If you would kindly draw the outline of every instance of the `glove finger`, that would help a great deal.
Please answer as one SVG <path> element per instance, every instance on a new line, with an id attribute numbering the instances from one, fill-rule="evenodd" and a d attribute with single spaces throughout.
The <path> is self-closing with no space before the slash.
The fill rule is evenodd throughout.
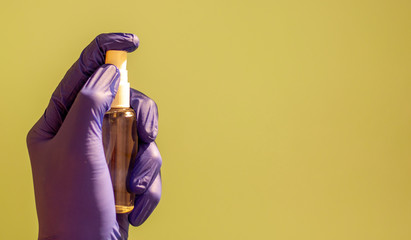
<path id="1" fill-rule="evenodd" d="M 135 201 L 134 208 L 130 213 L 128 217 L 130 223 L 134 226 L 138 226 L 145 222 L 145 221 L 151 214 L 157 206 L 160 200 L 161 196 L 162 187 L 161 180 L 161 174 L 159 173 L 156 177 L 153 183 L 144 194 L 137 196 Z"/>
<path id="2" fill-rule="evenodd" d="M 134 89 L 130 89 L 130 102 L 131 107 L 135 110 L 136 114 L 137 127 L 137 131 L 139 139 L 140 140 L 146 143 L 149 143 L 155 140 L 158 133 L 158 111 L 156 103 L 151 99 L 142 93 Z"/>
<path id="3" fill-rule="evenodd" d="M 69 137 L 73 137 L 73 139 L 80 139 L 89 140 L 95 136 L 99 139 L 101 138 L 102 121 L 105 112 L 109 110 L 111 104 L 117 91 L 120 79 L 120 74 L 118 69 L 113 65 L 105 64 L 97 70 L 87 82 L 77 96 L 60 130 L 55 137 L 61 136 L 65 138 Z M 83 141 L 73 141 L 72 144 L 76 144 L 80 146 L 71 146 L 71 149 L 82 149 Z M 101 140 L 96 141 L 101 145 Z"/>
<path id="4" fill-rule="evenodd" d="M 44 138 L 52 138 L 58 131 L 62 124 L 78 93 L 89 78 L 100 66 L 104 64 L 105 54 L 106 50 L 124 50 L 130 52 L 134 51 L 139 46 L 139 40 L 135 35 L 123 33 L 110 33 L 106 34 L 101 34 L 96 37 L 82 52 L 79 59 L 73 64 L 57 87 L 52 96 L 48 106 L 43 116 L 39 121 L 41 123 L 37 124 L 37 129 L 41 131 Z"/>
<path id="5" fill-rule="evenodd" d="M 149 143 L 140 143 L 135 163 L 129 176 L 130 176 L 127 183 L 129 191 L 138 195 L 142 194 L 148 189 L 155 179 L 159 172 L 162 164 L 162 159 L 159 151 L 155 142 Z"/>

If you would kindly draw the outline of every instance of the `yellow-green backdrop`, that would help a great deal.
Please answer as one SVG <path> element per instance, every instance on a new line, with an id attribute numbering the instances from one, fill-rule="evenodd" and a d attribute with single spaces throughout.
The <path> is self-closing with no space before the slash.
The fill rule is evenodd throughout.
<path id="1" fill-rule="evenodd" d="M 37 235 L 37 222 L 30 165 L 25 142 L 26 133 L 42 114 L 55 87 L 85 46 L 98 34 L 104 32 L 133 32 L 141 38 L 140 48 L 129 56 L 129 75 L 132 86 L 147 94 L 157 102 L 160 114 L 158 144 L 163 158 L 163 195 L 159 206 L 143 226 L 130 229 L 130 239 L 157 239 L 196 240 L 209 239 L 352 240 L 407 240 L 411 239 L 411 2 L 407 0 L 322 0 L 304 1 L 288 0 L 274 1 L 248 0 L 102 1 L 73 0 L 69 1 L 5 1 L 0 8 L 1 32 L 0 43 L 1 97 L 0 239 L 35 239 Z"/>

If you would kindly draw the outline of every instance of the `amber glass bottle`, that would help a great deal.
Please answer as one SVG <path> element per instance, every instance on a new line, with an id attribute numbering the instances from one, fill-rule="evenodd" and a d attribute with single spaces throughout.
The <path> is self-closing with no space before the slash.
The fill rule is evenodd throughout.
<path id="1" fill-rule="evenodd" d="M 116 210 L 117 213 L 125 213 L 131 211 L 134 205 L 134 194 L 128 193 L 126 185 L 129 169 L 133 164 L 137 150 L 137 145 L 138 143 L 136 131 L 136 119 L 135 112 L 130 108 L 112 108 L 104 115 L 103 126 L 103 142 L 106 158 L 110 173 L 113 186 L 115 200 Z"/>

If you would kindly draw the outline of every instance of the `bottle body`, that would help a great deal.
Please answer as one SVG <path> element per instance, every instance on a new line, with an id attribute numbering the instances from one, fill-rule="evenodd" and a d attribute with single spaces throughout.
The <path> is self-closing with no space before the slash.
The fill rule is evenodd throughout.
<path id="1" fill-rule="evenodd" d="M 125 213 L 130 212 L 133 208 L 135 195 L 127 191 L 127 183 L 129 168 L 133 167 L 138 147 L 138 140 L 136 126 L 136 116 L 134 110 L 130 108 L 111 108 L 105 115 L 103 121 L 103 144 L 106 158 L 113 186 L 115 200 L 116 210 L 117 213 Z"/>

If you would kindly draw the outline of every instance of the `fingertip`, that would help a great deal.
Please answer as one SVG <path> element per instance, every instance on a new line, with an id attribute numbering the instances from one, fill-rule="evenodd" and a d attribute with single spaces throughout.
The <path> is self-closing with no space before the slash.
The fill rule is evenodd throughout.
<path id="1" fill-rule="evenodd" d="M 120 80 L 120 72 L 116 65 L 109 64 L 104 64 L 103 67 L 107 67 L 106 68 L 108 72 L 109 70 L 112 75 L 112 78 L 109 86 L 110 90 L 111 94 L 112 92 L 113 99 L 116 94 L 117 93 Z"/>
<path id="2" fill-rule="evenodd" d="M 116 66 L 109 64 L 104 64 L 93 73 L 93 74 L 86 83 L 84 87 L 86 89 L 92 88 L 92 89 L 96 90 L 100 90 L 104 91 L 108 88 L 119 79 L 120 74 L 119 70 Z"/>
<path id="3" fill-rule="evenodd" d="M 127 182 L 127 186 L 129 191 L 138 195 L 143 194 L 154 182 L 160 171 L 162 164 L 162 158 L 160 153 L 154 141 L 151 143 L 144 143 L 139 145 L 139 150 L 138 154 L 136 158 L 136 164 L 131 171 L 130 176 Z"/>
<path id="4" fill-rule="evenodd" d="M 158 112 L 156 103 L 151 99 L 148 99 L 144 105 L 142 110 L 145 114 L 146 118 L 144 120 L 143 124 L 139 125 L 138 124 L 138 129 L 141 136 L 141 139 L 146 142 L 154 142 L 158 134 Z"/>
<path id="5" fill-rule="evenodd" d="M 118 77 L 120 73 L 118 68 L 116 68 L 118 67 L 112 64 L 105 64 L 101 66 L 103 67 L 102 68 L 106 70 L 108 72 L 106 73 L 112 74 L 113 78 Z"/>
<path id="6" fill-rule="evenodd" d="M 135 196 L 137 197 L 134 205 L 134 209 L 130 213 L 128 217 L 130 224 L 134 226 L 139 226 L 145 222 L 159 204 L 161 197 L 162 188 L 161 183 L 161 179 L 159 175 L 156 178 L 156 180 L 144 194 L 140 196 Z"/>
<path id="7" fill-rule="evenodd" d="M 140 41 L 138 37 L 139 36 L 134 35 L 136 34 L 129 33 L 131 40 L 131 42 L 135 45 L 126 51 L 131 52 L 132 52 L 138 48 L 140 43 Z"/>
<path id="8" fill-rule="evenodd" d="M 97 36 L 96 40 L 101 49 L 105 52 L 109 50 L 121 50 L 129 52 L 133 52 L 134 51 L 138 48 L 139 44 L 139 39 L 135 34 L 129 33 L 104 33 Z"/>
<path id="9" fill-rule="evenodd" d="M 131 106 L 135 111 L 137 115 L 137 128 L 139 139 L 146 143 L 153 142 L 156 138 L 158 134 L 158 108 L 156 103 L 151 99 L 142 93 L 134 89 L 131 89 Z"/>
<path id="10" fill-rule="evenodd" d="M 110 64 L 103 64 L 101 68 L 103 71 L 103 75 L 106 75 L 106 77 L 103 77 L 99 79 L 98 84 L 102 86 L 103 89 L 108 89 L 105 87 L 109 87 L 110 91 L 115 95 L 117 91 L 119 83 L 120 77 L 120 72 L 118 68 L 114 65 Z M 104 83 L 107 81 L 102 81 L 106 78 L 108 79 L 107 83 Z"/>

